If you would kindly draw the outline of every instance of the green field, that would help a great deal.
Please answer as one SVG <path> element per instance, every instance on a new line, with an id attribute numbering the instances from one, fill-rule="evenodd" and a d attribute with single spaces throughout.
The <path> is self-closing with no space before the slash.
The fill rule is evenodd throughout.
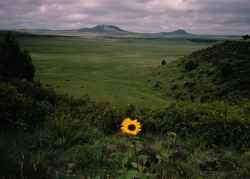
<path id="1" fill-rule="evenodd" d="M 155 178 L 178 179 L 185 178 L 216 179 L 241 179 L 250 178 L 250 84 L 250 59 L 250 42 L 241 40 L 237 41 L 226 41 L 214 45 L 183 40 L 151 39 L 86 39 L 82 38 L 33 36 L 27 35 L 18 37 L 22 47 L 29 50 L 32 56 L 35 67 L 30 62 L 30 56 L 20 48 L 13 34 L 7 34 L 3 41 L 0 40 L 0 123 L 0 174 L 0 178 L 45 179 L 118 178 Z M 60 93 L 65 93 L 70 95 L 62 95 L 54 92 L 54 88 Z M 79 98 L 87 94 L 94 100 L 87 97 Z M 126 105 L 135 103 L 135 107 Z M 103 102 L 108 101 L 112 104 L 95 102 Z M 205 49 L 190 53 L 204 47 Z M 37 70 L 36 77 L 33 70 Z M 145 110 L 141 107 L 150 107 Z M 47 88 L 46 84 L 53 86 Z M 164 58 L 166 63 L 161 63 Z M 41 80 L 42 85 L 36 80 Z"/>
<path id="2" fill-rule="evenodd" d="M 169 61 L 174 60 L 180 57 L 207 46 L 209 44 L 199 43 L 195 43 L 184 40 L 150 39 L 88 39 L 73 37 L 24 37 L 19 39 L 23 48 L 27 49 L 31 52 L 33 60 L 37 70 L 36 74 L 36 78 L 41 80 L 42 84 L 48 84 L 55 88 L 57 92 L 69 94 L 78 98 L 87 94 L 92 98 L 99 102 L 111 102 L 115 105 L 120 106 L 125 106 L 129 104 L 134 104 L 140 106 L 158 108 L 165 106 L 168 103 L 162 97 L 160 93 L 152 88 L 152 84 L 148 81 L 151 77 L 152 71 L 161 64 L 162 59 Z"/>

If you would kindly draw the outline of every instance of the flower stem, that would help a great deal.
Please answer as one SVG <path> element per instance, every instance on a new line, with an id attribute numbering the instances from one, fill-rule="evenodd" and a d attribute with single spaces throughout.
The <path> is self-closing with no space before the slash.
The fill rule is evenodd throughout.
<path id="1" fill-rule="evenodd" d="M 133 141 L 134 150 L 136 162 L 137 170 L 139 173 L 139 167 L 138 169 L 139 164 L 137 154 L 136 145 L 136 141 Z"/>

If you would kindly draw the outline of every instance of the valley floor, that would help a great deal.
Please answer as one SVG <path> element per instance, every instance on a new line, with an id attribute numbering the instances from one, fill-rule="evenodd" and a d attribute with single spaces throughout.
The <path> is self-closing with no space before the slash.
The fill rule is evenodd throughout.
<path id="1" fill-rule="evenodd" d="M 158 91 L 152 88 L 157 82 L 152 79 L 152 73 L 157 67 L 161 65 L 161 61 L 164 59 L 168 62 L 189 54 L 194 51 L 208 46 L 210 44 L 200 43 L 194 43 L 186 40 L 150 39 L 86 39 L 74 37 L 27 37 L 19 39 L 23 48 L 27 49 L 31 52 L 33 60 L 37 70 L 36 78 L 40 80 L 43 84 L 48 84 L 55 88 L 58 92 L 80 97 L 87 94 L 92 98 L 99 102 L 110 102 L 118 106 L 126 107 L 129 103 L 144 107 L 161 108 L 167 105 L 166 101 Z"/>

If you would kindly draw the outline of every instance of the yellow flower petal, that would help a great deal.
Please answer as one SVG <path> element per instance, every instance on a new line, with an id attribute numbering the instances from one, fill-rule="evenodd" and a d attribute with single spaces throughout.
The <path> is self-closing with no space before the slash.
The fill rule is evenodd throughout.
<path id="1" fill-rule="evenodd" d="M 137 119 L 132 120 L 129 118 L 125 118 L 122 123 L 121 126 L 121 128 L 120 128 L 122 132 L 123 133 L 127 135 L 134 136 L 138 135 L 141 130 L 141 126 L 140 121 L 139 123 Z M 131 126 L 133 126 L 132 128 L 131 130 Z M 134 130 L 133 128 L 134 126 Z"/>

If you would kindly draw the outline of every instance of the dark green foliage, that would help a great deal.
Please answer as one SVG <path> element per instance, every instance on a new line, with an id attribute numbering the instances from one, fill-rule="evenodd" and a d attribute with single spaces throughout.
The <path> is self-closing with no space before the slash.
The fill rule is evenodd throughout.
<path id="1" fill-rule="evenodd" d="M 229 105 L 223 102 L 203 103 L 176 103 L 165 109 L 153 111 L 148 109 L 143 110 L 130 105 L 125 111 L 115 108 L 110 104 L 96 104 L 87 97 L 78 99 L 62 95 L 56 95 L 51 91 L 36 84 L 26 82 L 2 83 L 1 98 L 5 101 L 1 104 L 9 105 L 1 113 L 2 119 L 7 119 L 3 116 L 8 116 L 12 119 L 19 119 L 29 127 L 25 129 L 36 129 L 23 131 L 7 129 L 6 121 L 0 125 L 6 128 L 0 130 L 14 143 L 9 143 L 8 148 L 6 142 L 0 146 L 1 154 L 1 160 L 8 160 L 3 176 L 17 177 L 23 174 L 27 179 L 39 174 L 40 178 L 76 176 L 111 176 L 115 177 L 122 176 L 145 176 L 156 177 L 195 178 L 201 175 L 206 175 L 207 171 L 215 172 L 217 176 L 224 172 L 226 178 L 231 175 L 236 176 L 249 176 L 249 172 L 245 169 L 249 164 L 248 160 L 233 157 L 217 151 L 221 149 L 230 147 L 237 152 L 233 155 L 241 155 L 249 148 L 250 132 L 250 125 L 249 121 L 250 107 L 248 102 L 236 105 Z M 143 125 L 142 139 L 137 144 L 137 152 L 135 155 L 131 142 L 119 134 L 119 126 L 123 118 L 128 117 L 140 119 Z M 4 154 L 9 151 L 16 151 L 10 156 Z M 18 105 L 20 99 L 16 96 L 22 96 L 22 105 Z M 36 106 L 36 104 L 44 103 L 46 107 Z M 26 167 L 20 170 L 20 161 Z M 6 137 L 0 136 L 2 141 Z M 135 164 L 138 159 L 139 165 Z M 240 170 L 237 166 L 242 166 Z M 32 111 L 30 107 L 32 103 Z"/>
<path id="2" fill-rule="evenodd" d="M 34 67 L 32 63 L 32 60 L 28 52 L 21 49 L 15 37 L 12 33 L 7 33 L 3 41 L 0 45 L 0 80 L 9 81 L 9 80 L 18 79 L 25 79 L 29 81 L 32 81 L 34 77 L 35 71 Z"/>
<path id="3" fill-rule="evenodd" d="M 165 59 L 161 61 L 161 65 L 166 65 L 167 63 Z"/>
<path id="4" fill-rule="evenodd" d="M 198 64 L 195 62 L 191 60 L 187 62 L 186 62 L 185 66 L 185 70 L 188 72 L 192 71 L 193 70 L 198 67 Z"/>
<path id="5" fill-rule="evenodd" d="M 40 84 L 30 83 L 18 83 L 18 85 L 16 81 L 16 85 L 13 85 L 13 83 L 0 83 L 0 122 L 2 127 L 9 127 L 14 128 L 18 127 L 23 129 L 32 128 L 41 124 L 41 122 L 45 120 L 54 109 L 53 106 L 53 99 L 51 99 L 50 95 L 53 95 L 53 91 L 49 91 L 45 92 L 47 89 L 40 87 L 36 87 Z M 27 88 L 25 90 L 21 88 Z"/>
<path id="6" fill-rule="evenodd" d="M 192 39 L 188 39 L 189 41 L 197 43 L 214 43 L 219 41 L 220 40 L 212 39 L 198 38 L 194 38 Z"/>
<path id="7" fill-rule="evenodd" d="M 249 115 L 247 111 L 249 107 L 248 104 L 243 104 L 239 106 L 235 105 L 230 105 L 229 107 L 226 103 L 220 102 L 213 102 L 211 103 L 206 103 L 202 104 L 198 103 L 179 103 L 170 106 L 166 109 L 159 112 L 151 113 L 153 114 L 149 116 L 145 116 L 144 127 L 147 132 L 154 133 L 158 135 L 166 135 L 170 131 L 172 131 L 183 137 L 200 138 L 202 142 L 206 142 L 211 145 L 212 144 L 226 146 L 232 146 L 239 148 L 246 148 L 250 147 L 249 142 L 246 142 L 250 140 L 250 126 Z"/>
<path id="8" fill-rule="evenodd" d="M 210 63 L 212 66 L 209 68 L 214 68 L 217 72 L 216 76 L 213 77 L 215 81 L 213 83 L 218 88 L 217 94 L 225 97 L 226 98 L 229 96 L 233 97 L 237 96 L 238 97 L 244 97 L 249 98 L 250 96 L 249 90 L 250 78 L 249 79 L 250 73 L 250 57 L 249 59 L 250 53 L 250 43 L 244 42 L 232 42 L 228 41 L 222 44 L 216 45 L 203 51 L 197 52 L 191 55 L 190 58 L 195 60 L 204 66 L 204 62 Z M 202 72 L 203 75 L 208 75 L 207 70 Z M 202 83 L 206 83 L 205 79 Z M 206 78 L 209 80 L 209 77 Z"/>
<path id="9" fill-rule="evenodd" d="M 243 40 L 247 40 L 250 39 L 250 35 L 247 34 L 243 36 L 242 37 Z"/>
<path id="10" fill-rule="evenodd" d="M 206 49 L 195 52 L 188 56 L 180 60 L 168 65 L 170 67 L 162 69 L 160 77 L 163 82 L 167 80 L 169 82 L 161 87 L 166 90 L 168 96 L 172 96 L 179 100 L 194 100 L 202 102 L 216 100 L 220 100 L 239 101 L 244 98 L 250 98 L 250 48 L 250 42 L 236 41 L 228 41 L 215 45 Z M 163 72 L 167 69 L 170 72 Z M 173 73 L 176 75 L 168 75 Z"/>
<path id="11" fill-rule="evenodd" d="M 156 81 L 154 84 L 154 86 L 153 86 L 155 89 L 160 88 L 161 82 L 160 81 Z"/>

